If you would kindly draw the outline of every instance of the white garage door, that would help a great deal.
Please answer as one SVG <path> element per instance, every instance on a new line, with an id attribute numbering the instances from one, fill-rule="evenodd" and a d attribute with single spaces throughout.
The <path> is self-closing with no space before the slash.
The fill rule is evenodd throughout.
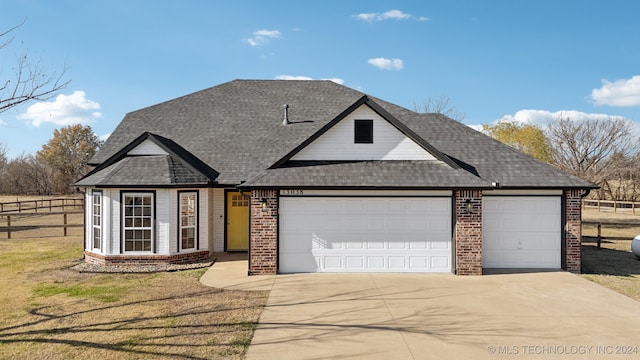
<path id="1" fill-rule="evenodd" d="M 483 267 L 488 268 L 561 268 L 561 200 L 559 196 L 539 197 L 499 197 L 484 196 L 483 201 Z"/>
<path id="2" fill-rule="evenodd" d="M 451 272 L 451 198 L 401 198 L 281 197 L 280 202 L 279 272 L 283 273 L 302 272 Z"/>

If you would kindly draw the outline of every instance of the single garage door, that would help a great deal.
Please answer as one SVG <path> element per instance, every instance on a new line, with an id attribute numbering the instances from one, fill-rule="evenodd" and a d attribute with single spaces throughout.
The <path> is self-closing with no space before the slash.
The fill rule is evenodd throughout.
<path id="1" fill-rule="evenodd" d="M 561 198 L 557 196 L 540 196 L 536 197 L 518 196 L 483 196 L 483 267 L 489 268 L 561 268 Z"/>
<path id="2" fill-rule="evenodd" d="M 452 264 L 451 231 L 451 197 L 419 198 L 307 197 L 280 197 L 279 269 L 280 273 L 305 272 L 450 272 Z"/>

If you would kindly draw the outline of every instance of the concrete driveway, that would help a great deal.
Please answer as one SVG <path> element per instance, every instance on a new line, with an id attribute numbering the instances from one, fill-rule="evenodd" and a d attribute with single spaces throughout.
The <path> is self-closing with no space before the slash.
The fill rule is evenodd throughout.
<path id="1" fill-rule="evenodd" d="M 247 359 L 503 359 L 511 358 L 536 359 L 556 358 L 567 359 L 630 359 L 640 357 L 640 303 L 569 273 L 561 272 L 547 272 L 487 275 L 480 277 L 459 277 L 451 275 L 406 274 L 307 274 L 249 277 L 240 274 L 234 281 L 223 275 L 234 266 L 246 271 L 246 262 L 230 264 L 215 273 L 216 264 L 203 278 L 203 283 L 214 286 L 241 289 L 272 289 L 247 355 Z"/>

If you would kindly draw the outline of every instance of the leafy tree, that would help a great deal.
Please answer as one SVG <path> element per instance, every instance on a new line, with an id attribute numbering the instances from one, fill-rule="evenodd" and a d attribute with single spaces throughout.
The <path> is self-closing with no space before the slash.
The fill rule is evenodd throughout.
<path id="1" fill-rule="evenodd" d="M 501 122 L 489 125 L 482 125 L 484 132 L 494 138 L 525 153 L 545 162 L 552 162 L 552 154 L 548 142 L 542 129 L 532 124 L 525 124 L 513 121 L 514 122 Z"/>
<path id="2" fill-rule="evenodd" d="M 84 126 L 78 124 L 68 126 L 54 132 L 53 138 L 38 151 L 36 155 L 37 159 L 42 161 L 52 167 L 56 173 L 56 190 L 65 192 L 69 190 L 69 185 L 88 172 L 89 168 L 87 165 L 88 160 L 94 155 L 102 143 L 94 133 L 90 126 Z"/>
<path id="3" fill-rule="evenodd" d="M 0 113 L 4 112 L 12 108 L 31 101 L 41 101 L 46 100 L 54 96 L 71 82 L 65 78 L 67 68 L 66 66 L 59 72 L 46 70 L 39 60 L 32 60 L 27 51 L 25 51 L 17 57 L 15 65 L 11 67 L 13 74 L 7 75 L 3 74 L 4 67 L 0 67 Z M 10 33 L 22 25 L 20 24 L 0 33 L 0 50 L 6 49 L 11 44 L 14 39 Z"/>

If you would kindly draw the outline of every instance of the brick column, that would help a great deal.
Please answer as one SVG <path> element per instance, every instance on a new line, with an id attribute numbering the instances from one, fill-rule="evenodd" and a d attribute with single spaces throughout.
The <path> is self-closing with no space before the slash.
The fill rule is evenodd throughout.
<path id="1" fill-rule="evenodd" d="M 565 193 L 565 207 L 566 223 L 565 228 L 566 250 L 566 270 L 573 273 L 581 273 L 581 199 L 582 190 L 567 190 Z"/>
<path id="2" fill-rule="evenodd" d="M 278 192 L 275 190 L 253 190 L 251 197 L 250 231 L 249 270 L 249 275 L 272 274 L 277 274 L 277 259 L 278 251 L 277 247 L 278 227 Z M 268 207 L 266 212 L 262 210 L 262 200 L 264 199 L 268 202 Z"/>
<path id="3" fill-rule="evenodd" d="M 482 192 L 479 190 L 460 190 L 456 192 L 455 216 L 456 220 L 455 224 L 456 260 L 456 275 L 482 275 Z M 472 206 L 470 211 L 467 206 L 467 199 Z"/>

